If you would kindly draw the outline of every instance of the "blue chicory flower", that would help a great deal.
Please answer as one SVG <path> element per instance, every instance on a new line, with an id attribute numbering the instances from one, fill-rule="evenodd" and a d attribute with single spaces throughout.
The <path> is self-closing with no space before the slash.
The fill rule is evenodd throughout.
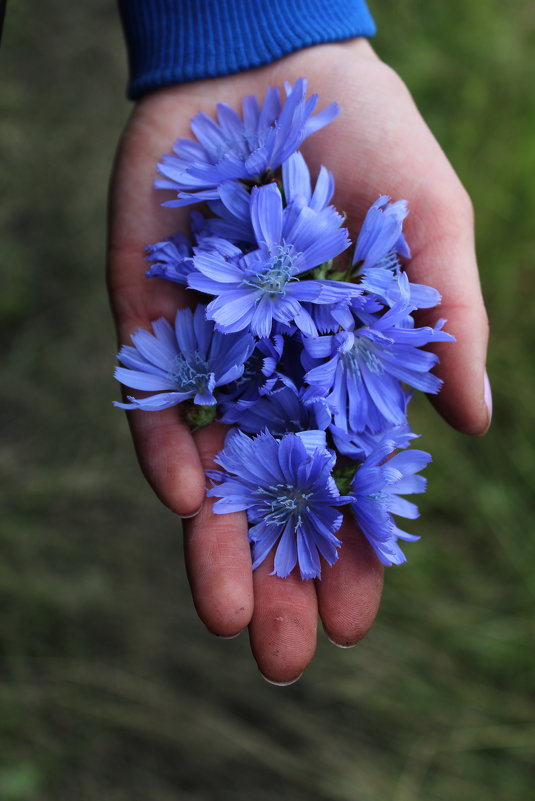
<path id="1" fill-rule="evenodd" d="M 365 291 L 374 295 L 382 302 L 392 307 L 401 300 L 400 289 L 397 277 L 400 271 L 399 257 L 410 258 L 410 249 L 402 230 L 404 221 L 408 214 L 408 204 L 406 199 L 390 203 L 390 197 L 385 195 L 378 198 L 369 209 L 357 239 L 353 261 L 357 268 L 360 285 Z M 437 290 L 432 287 L 410 282 L 409 286 L 411 303 L 415 309 L 432 308 L 440 303 L 441 297 Z"/>
<path id="2" fill-rule="evenodd" d="M 218 198 L 218 187 L 227 180 L 260 181 L 265 172 L 275 170 L 296 151 L 309 135 L 325 126 L 337 116 L 339 109 L 334 103 L 312 117 L 317 103 L 317 94 L 306 100 L 307 81 L 301 78 L 292 86 L 286 85 L 286 100 L 282 102 L 278 88 L 268 88 L 262 108 L 254 96 L 246 97 L 243 102 L 243 118 L 223 102 L 217 105 L 217 124 L 204 113 L 197 114 L 191 121 L 191 128 L 198 142 L 180 138 L 173 147 L 173 153 L 163 157 L 157 167 L 162 177 L 155 182 L 156 188 L 171 189 L 178 192 L 178 198 L 162 205 L 179 206 Z"/>
<path id="3" fill-rule="evenodd" d="M 396 253 L 406 258 L 410 258 L 410 250 L 402 231 L 403 222 L 408 214 L 408 204 L 406 200 L 402 200 L 390 203 L 390 196 L 382 195 L 374 202 L 368 211 L 357 239 L 353 263 L 359 265 L 360 269 L 381 266 L 390 264 L 392 258 L 396 258 Z"/>
<path id="4" fill-rule="evenodd" d="M 215 514 L 246 511 L 250 524 L 249 537 L 252 544 L 253 569 L 259 566 L 276 545 L 273 574 L 285 578 L 298 565 L 302 579 L 320 578 L 321 574 L 321 555 L 330 566 L 336 561 L 341 542 L 335 535 L 342 523 L 343 515 L 336 507 L 348 503 L 352 497 L 340 495 L 331 474 L 335 459 L 334 454 L 322 447 L 308 448 L 299 434 L 289 433 L 278 440 L 266 431 L 253 438 L 234 428 L 226 438 L 225 447 L 214 460 L 226 471 L 208 471 L 208 477 L 219 483 L 207 492 L 208 496 L 220 498 L 212 507 Z"/>
<path id="5" fill-rule="evenodd" d="M 370 543 L 381 562 L 386 565 L 398 565 L 407 560 L 398 544 L 398 540 L 413 541 L 419 538 L 399 529 L 391 515 L 397 515 L 413 520 L 420 515 L 417 506 L 399 495 L 425 492 L 426 479 L 418 474 L 431 460 L 431 456 L 424 451 L 408 449 L 392 455 L 395 445 L 390 440 L 384 440 L 371 453 L 356 472 L 352 484 L 353 499 L 351 507 L 359 527 Z"/>
<path id="6" fill-rule="evenodd" d="M 117 357 L 124 367 L 116 367 L 115 376 L 123 385 L 136 389 L 158 393 L 139 400 L 128 395 L 129 403 L 113 402 L 118 408 L 155 411 L 167 408 L 190 398 L 197 405 L 214 405 L 217 401 L 213 390 L 236 380 L 243 373 L 244 365 L 254 347 L 254 339 L 247 333 L 223 335 L 214 330 L 214 324 L 206 320 L 204 305 L 199 305 L 193 314 L 189 309 L 177 310 L 174 329 L 163 317 L 152 323 L 153 334 L 141 329 L 131 336 L 134 347 L 123 345 Z"/>
<path id="7" fill-rule="evenodd" d="M 375 319 L 370 325 L 317 338 L 303 338 L 304 349 L 303 362 L 308 371 L 304 379 L 316 389 L 324 391 L 334 414 L 334 424 L 346 432 L 355 433 L 368 429 L 375 434 L 386 427 L 401 425 L 405 422 L 406 398 L 401 382 L 427 393 L 437 393 L 443 382 L 429 371 L 439 362 L 437 355 L 421 349 L 427 343 L 441 341 L 455 341 L 452 336 L 441 330 L 445 321 L 441 320 L 433 327 L 410 328 L 405 325 L 407 315 L 412 309 L 405 304 L 408 293 L 408 280 L 405 274 L 400 274 L 399 279 L 405 300 Z"/>
<path id="8" fill-rule="evenodd" d="M 288 225 L 287 209 L 283 209 L 282 197 L 275 183 L 260 187 L 253 187 L 251 201 L 251 219 L 259 248 L 244 255 L 236 247 L 225 256 L 216 251 L 196 250 L 193 260 L 198 273 L 191 273 L 187 284 L 196 290 L 218 296 L 207 306 L 207 316 L 216 322 L 219 331 L 232 332 L 248 329 L 257 337 L 268 337 L 271 333 L 274 320 L 285 324 L 294 323 L 301 331 L 312 336 L 317 335 L 317 329 L 310 315 L 302 305 L 303 300 L 314 303 L 335 303 L 362 292 L 356 285 L 336 281 L 298 280 L 299 275 L 335 257 L 349 246 L 347 231 L 340 227 L 343 219 L 330 206 L 318 212 L 304 206 Z"/>

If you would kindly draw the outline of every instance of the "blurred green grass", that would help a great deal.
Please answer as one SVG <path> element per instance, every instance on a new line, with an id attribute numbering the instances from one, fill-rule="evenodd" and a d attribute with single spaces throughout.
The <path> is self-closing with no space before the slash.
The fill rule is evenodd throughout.
<path id="1" fill-rule="evenodd" d="M 533 688 L 533 473 L 535 315 L 529 301 L 535 282 L 532 266 L 535 207 L 535 9 L 529 0 L 453 2 L 384 1 L 372 5 L 379 25 L 377 52 L 400 72 L 475 201 L 482 282 L 492 326 L 489 368 L 494 394 L 494 425 L 488 437 L 474 442 L 446 429 L 423 400 L 416 401 L 411 419 L 435 458 L 418 532 L 423 535 L 404 569 L 389 570 L 382 610 L 373 632 L 359 648 L 344 653 L 321 640 L 315 663 L 299 683 L 281 692 L 261 681 L 248 654 L 246 637 L 223 643 L 207 634 L 193 612 L 184 575 L 178 522 L 156 503 L 135 466 L 124 419 L 112 410 L 114 343 L 103 283 L 105 192 L 115 142 L 126 116 L 124 51 L 113 2 L 11 2 L 0 57 L 2 67 L 0 169 L 5 196 L 0 212 L 4 277 L 0 305 L 3 348 L 0 553 L 0 801 L 151 801 L 233 799 L 311 801 L 526 801 L 533 796 L 535 735 Z"/>

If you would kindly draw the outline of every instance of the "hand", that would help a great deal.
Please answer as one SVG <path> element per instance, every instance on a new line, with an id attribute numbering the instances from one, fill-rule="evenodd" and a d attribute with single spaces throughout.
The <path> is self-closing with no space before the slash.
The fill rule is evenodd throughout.
<path id="1" fill-rule="evenodd" d="M 266 67 L 237 75 L 155 91 L 137 104 L 119 146 L 111 187 L 108 272 L 110 293 L 120 343 L 129 343 L 131 333 L 163 315 L 172 321 L 177 307 L 192 303 L 192 293 L 160 279 L 145 279 L 144 247 L 187 227 L 187 211 L 161 208 L 160 203 L 173 195 L 152 189 L 156 163 L 178 137 L 191 137 L 188 120 L 201 110 L 211 116 L 219 100 L 239 110 L 244 95 L 264 95 L 266 87 L 307 76 L 310 92 L 320 93 L 319 110 L 335 99 L 343 110 L 335 122 L 306 141 L 302 150 L 314 174 L 323 162 L 333 173 L 338 187 L 333 203 L 347 214 L 355 234 L 369 205 L 381 194 L 409 201 L 410 213 L 405 230 L 413 255 L 409 270 L 411 280 L 436 286 L 444 298 L 440 308 L 420 313 L 419 324 L 433 325 L 438 317 L 448 318 L 447 330 L 455 335 L 458 343 L 438 345 L 444 389 L 432 402 L 448 422 L 465 433 L 482 434 L 491 421 L 484 398 L 487 322 L 478 279 L 474 248 L 472 206 L 453 170 L 416 109 L 404 84 L 376 55 L 366 40 L 358 39 L 346 43 L 317 46 L 299 52 Z M 191 435 L 176 407 L 160 412 L 129 412 L 129 420 L 141 468 L 160 499 L 177 514 L 192 518 L 184 521 L 185 547 L 188 574 L 197 611 L 211 632 L 228 638 L 249 625 L 252 652 L 264 676 L 275 682 L 289 682 L 301 674 L 314 654 L 318 611 L 328 636 L 341 646 L 355 643 L 366 634 L 377 612 L 382 586 L 382 568 L 364 537 L 347 520 L 340 535 L 344 542 L 339 560 L 332 568 L 325 565 L 321 582 L 303 582 L 293 574 L 285 580 L 269 575 L 273 565 L 267 560 L 252 575 L 245 514 L 211 515 L 211 500 L 204 500 L 204 473 L 223 444 L 225 427 L 215 423 Z"/>

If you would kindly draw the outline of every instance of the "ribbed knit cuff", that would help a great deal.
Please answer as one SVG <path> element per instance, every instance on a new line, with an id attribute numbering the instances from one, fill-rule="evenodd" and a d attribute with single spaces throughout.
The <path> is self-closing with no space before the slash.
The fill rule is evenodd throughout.
<path id="1" fill-rule="evenodd" d="M 118 0 L 129 56 L 130 78 L 127 95 L 133 100 L 152 90 L 174 84 L 231 74 L 270 63 L 288 54 L 312 45 L 346 40 L 360 36 L 373 36 L 377 28 L 363 0 Z"/>

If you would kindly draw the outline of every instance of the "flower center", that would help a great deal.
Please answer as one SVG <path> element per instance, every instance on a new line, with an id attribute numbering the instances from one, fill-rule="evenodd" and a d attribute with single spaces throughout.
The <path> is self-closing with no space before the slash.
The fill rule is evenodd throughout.
<path id="1" fill-rule="evenodd" d="M 176 356 L 168 374 L 169 378 L 175 382 L 179 390 L 185 392 L 205 392 L 210 375 L 210 371 L 207 362 L 201 358 L 197 351 L 187 357 L 181 356 Z"/>
<path id="2" fill-rule="evenodd" d="M 396 252 L 393 250 L 388 253 L 378 262 L 377 266 L 386 269 L 395 270 L 400 267 L 400 262 Z"/>
<path id="3" fill-rule="evenodd" d="M 256 150 L 263 146 L 266 138 L 265 132 L 248 129 L 244 126 L 239 133 L 232 137 L 226 137 L 219 143 L 212 148 L 210 155 L 213 164 L 216 164 L 230 154 L 245 162 L 248 157 Z"/>
<path id="4" fill-rule="evenodd" d="M 301 525 L 302 514 L 310 510 L 309 500 L 313 493 L 311 492 L 307 493 L 291 484 L 277 484 L 266 489 L 260 488 L 256 491 L 260 494 L 268 496 L 264 499 L 265 515 L 265 522 L 281 525 L 286 523 L 290 517 L 296 518 L 296 526 Z"/>
<path id="5" fill-rule="evenodd" d="M 363 362 L 372 373 L 380 375 L 384 373 L 384 366 L 376 351 L 376 344 L 366 337 L 361 337 L 355 336 L 353 348 L 342 356 L 343 361 L 348 368 L 357 371 L 361 370 L 359 369 Z"/>
<path id="6" fill-rule="evenodd" d="M 380 258 L 377 262 L 373 264 L 373 269 L 378 268 L 387 269 L 395 272 L 401 265 L 396 251 L 392 250 Z M 361 258 L 354 266 L 354 275 L 359 276 L 362 266 L 365 262 L 365 258 Z"/>
<path id="7" fill-rule="evenodd" d="M 271 259 L 262 271 L 249 273 L 244 281 L 244 285 L 250 286 L 260 290 L 271 297 L 284 294 L 286 286 L 289 282 L 299 280 L 293 276 L 294 257 L 292 245 L 279 245 L 271 255 Z"/>

